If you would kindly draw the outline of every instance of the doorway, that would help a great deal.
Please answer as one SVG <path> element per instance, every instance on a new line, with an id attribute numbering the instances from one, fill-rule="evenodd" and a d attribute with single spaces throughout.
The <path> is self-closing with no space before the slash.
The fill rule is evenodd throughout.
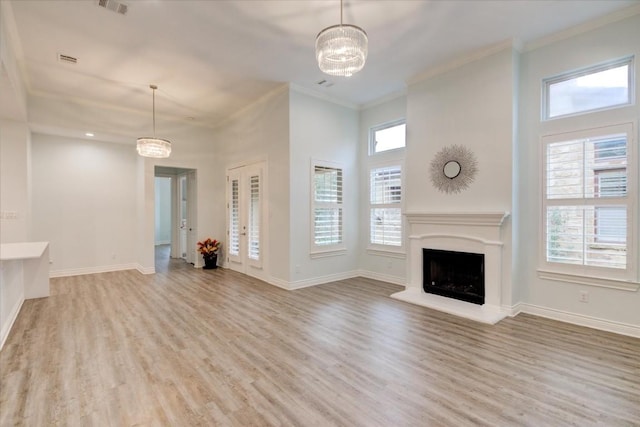
<path id="1" fill-rule="evenodd" d="M 196 247 L 197 201 L 197 181 L 196 170 L 156 166 L 154 173 L 156 181 L 155 196 L 156 201 L 155 207 L 156 233 L 162 228 L 158 222 L 170 222 L 169 232 L 163 235 L 171 236 L 169 242 L 161 239 L 156 234 L 156 244 L 155 259 L 156 269 L 168 263 L 170 259 L 181 259 L 185 262 L 195 265 L 197 260 Z M 167 179 L 169 183 L 170 191 L 166 191 Z M 171 198 L 169 202 L 163 199 L 167 197 Z"/>
<path id="2" fill-rule="evenodd" d="M 230 269 L 253 276 L 254 270 L 262 268 L 263 252 L 265 232 L 263 225 L 263 214 L 264 162 L 228 169 L 227 174 L 227 233 L 229 240 L 227 247 L 227 261 Z"/>

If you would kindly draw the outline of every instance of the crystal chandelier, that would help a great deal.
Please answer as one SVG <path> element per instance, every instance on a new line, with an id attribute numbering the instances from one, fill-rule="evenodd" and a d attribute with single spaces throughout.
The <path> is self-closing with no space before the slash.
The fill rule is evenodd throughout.
<path id="1" fill-rule="evenodd" d="M 145 157 L 160 158 L 168 158 L 171 152 L 171 144 L 168 140 L 156 138 L 155 135 L 155 91 L 158 87 L 155 85 L 149 85 L 153 92 L 153 137 L 141 137 L 137 139 L 137 150 L 138 154 Z"/>
<path id="2" fill-rule="evenodd" d="M 355 25 L 343 24 L 343 9 L 341 0 L 340 3 L 340 24 L 328 27 L 321 31 L 316 38 L 316 56 L 319 67 L 324 73 L 335 76 L 350 76 L 359 71 L 364 67 L 368 52 L 368 38 L 366 32 L 361 28 Z"/>

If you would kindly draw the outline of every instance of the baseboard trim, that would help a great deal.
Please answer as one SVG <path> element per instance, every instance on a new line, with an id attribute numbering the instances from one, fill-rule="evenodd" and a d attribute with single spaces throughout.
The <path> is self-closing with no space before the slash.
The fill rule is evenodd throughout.
<path id="1" fill-rule="evenodd" d="M 379 273 L 370 271 L 362 270 L 357 271 L 358 276 L 369 279 L 377 280 L 398 285 L 406 287 L 406 278 Z"/>
<path id="2" fill-rule="evenodd" d="M 155 274 L 155 267 L 143 267 L 143 266 L 139 264 L 135 264 L 134 268 L 139 272 L 142 274 Z"/>
<path id="3" fill-rule="evenodd" d="M 640 326 L 607 320 L 590 316 L 583 315 L 524 303 L 520 303 L 520 312 L 534 315 L 577 325 L 633 337 L 640 338 Z"/>
<path id="4" fill-rule="evenodd" d="M 510 317 L 514 317 L 518 315 L 518 314 L 522 312 L 522 303 L 518 303 L 512 306 L 507 306 L 505 305 L 501 306 L 502 311 Z"/>
<path id="5" fill-rule="evenodd" d="M 133 263 L 129 264 L 124 264 L 104 266 L 94 267 L 79 268 L 75 269 L 55 270 L 50 271 L 50 276 L 51 278 L 83 275 L 109 272 L 127 270 L 136 269 L 142 272 L 139 265 Z"/>
<path id="6" fill-rule="evenodd" d="M 359 276 L 359 272 L 355 271 L 339 273 L 318 277 L 290 282 L 278 278 L 270 277 L 266 282 L 275 286 L 288 290 L 294 290 L 328 283 L 352 278 Z"/>
<path id="7" fill-rule="evenodd" d="M 19 299 L 16 302 L 12 308 L 9 316 L 5 324 L 0 332 L 0 351 L 3 347 L 17 318 L 23 304 L 25 300 L 24 295 L 25 294 L 21 294 Z"/>

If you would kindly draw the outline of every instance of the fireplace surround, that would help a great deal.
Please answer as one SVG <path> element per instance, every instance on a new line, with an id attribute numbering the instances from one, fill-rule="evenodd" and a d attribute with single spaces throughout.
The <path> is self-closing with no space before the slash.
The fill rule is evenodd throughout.
<path id="1" fill-rule="evenodd" d="M 502 230 L 505 219 L 509 216 L 508 212 L 462 213 L 457 212 L 441 212 L 436 213 L 405 213 L 409 226 L 407 263 L 407 284 L 405 290 L 391 295 L 395 299 L 435 309 L 484 323 L 495 324 L 506 316 L 506 312 L 502 310 L 501 305 L 503 291 L 502 266 L 503 249 Z M 425 292 L 423 288 L 423 249 L 482 254 L 484 259 L 484 304 L 478 304 Z"/>

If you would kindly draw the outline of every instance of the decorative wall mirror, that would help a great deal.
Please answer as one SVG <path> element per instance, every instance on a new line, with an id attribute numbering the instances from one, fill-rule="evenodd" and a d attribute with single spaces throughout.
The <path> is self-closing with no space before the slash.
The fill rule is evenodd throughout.
<path id="1" fill-rule="evenodd" d="M 473 181 L 477 172 L 477 161 L 473 152 L 463 146 L 455 145 L 442 148 L 435 156 L 431 162 L 430 167 L 430 177 L 433 185 L 440 191 L 446 193 L 458 193 L 467 188 Z"/>
<path id="2" fill-rule="evenodd" d="M 445 163 L 443 167 L 443 172 L 446 177 L 450 179 L 456 178 L 460 173 L 461 171 L 461 166 L 459 162 L 455 160 L 450 160 Z"/>

